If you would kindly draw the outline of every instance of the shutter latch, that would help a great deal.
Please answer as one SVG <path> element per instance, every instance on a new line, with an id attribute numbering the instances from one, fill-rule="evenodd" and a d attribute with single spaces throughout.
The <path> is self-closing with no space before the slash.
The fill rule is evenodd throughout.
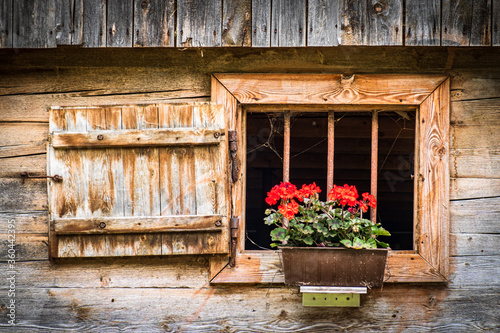
<path id="1" fill-rule="evenodd" d="M 230 220 L 231 238 L 231 254 L 229 262 L 229 267 L 234 267 L 235 265 L 236 254 L 237 246 L 237 242 L 239 227 L 239 217 L 235 216 L 232 216 Z"/>
<path id="2" fill-rule="evenodd" d="M 240 169 L 238 160 L 237 159 L 238 144 L 237 141 L 237 131 L 233 130 L 229 130 L 228 133 L 229 149 L 230 153 L 231 165 L 231 173 L 232 181 L 235 182 L 238 180 L 239 176 Z"/>

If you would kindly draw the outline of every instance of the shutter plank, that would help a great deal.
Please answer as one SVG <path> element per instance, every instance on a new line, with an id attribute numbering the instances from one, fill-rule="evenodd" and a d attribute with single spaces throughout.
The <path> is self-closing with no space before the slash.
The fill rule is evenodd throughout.
<path id="1" fill-rule="evenodd" d="M 174 33 L 174 24 L 175 0 L 170 0 L 165 1 L 161 0 L 151 0 L 147 1 L 139 0 L 134 0 L 134 27 L 135 31 L 134 38 L 134 47 L 173 47 L 175 42 Z"/>
<path id="2" fill-rule="evenodd" d="M 132 47 L 132 35 L 133 31 L 132 27 L 133 23 L 133 0 L 107 0 L 107 44 L 106 42 L 107 47 Z"/>
<path id="3" fill-rule="evenodd" d="M 162 254 L 165 255 L 198 254 L 214 254 L 228 252 L 225 249 L 224 251 L 222 233 L 193 232 L 191 233 L 166 233 L 162 234 Z"/>
<path id="4" fill-rule="evenodd" d="M 415 46 L 419 45 L 424 46 L 440 46 L 440 38 L 441 16 L 440 17 L 441 5 L 440 0 L 422 0 L 420 1 L 406 1 L 406 9 L 405 7 L 406 19 L 405 46 Z"/>
<path id="5" fill-rule="evenodd" d="M 18 48 L 51 48 L 56 47 L 56 35 L 54 30 L 55 26 L 55 0 L 33 0 L 29 1 L 14 1 L 13 22 L 14 28 L 13 47 Z"/>
<path id="6" fill-rule="evenodd" d="M 223 0 L 223 15 L 222 20 L 223 24 L 222 39 L 222 46 L 251 46 L 251 0 Z"/>
<path id="7" fill-rule="evenodd" d="M 339 10 L 338 0 L 308 0 L 307 41 L 307 46 L 337 46 L 338 44 L 337 34 L 338 28 L 338 8 Z"/>
<path id="8" fill-rule="evenodd" d="M 12 48 L 13 44 L 13 19 L 12 14 L 13 0 L 0 0 L 0 48 Z"/>
<path id="9" fill-rule="evenodd" d="M 106 13 L 106 0 L 75 0 L 75 6 L 74 23 L 75 31 L 72 42 L 73 45 L 81 45 L 84 47 L 105 47 L 107 38 L 106 24 L 107 20 Z"/>
<path id="10" fill-rule="evenodd" d="M 269 47 L 271 39 L 271 1 L 267 0 L 252 0 L 252 47 Z"/>
<path id="11" fill-rule="evenodd" d="M 177 0 L 177 46 L 182 47 L 216 47 L 221 45 L 222 10 L 221 6 L 222 0 Z"/>
<path id="12" fill-rule="evenodd" d="M 222 230 L 222 226 L 227 226 L 227 218 L 222 215 L 210 215 L 181 215 L 150 217 L 97 217 L 81 219 L 73 218 L 54 219 L 54 229 L 57 234 L 97 234 L 120 233 L 150 233 L 170 231 L 176 232 L 201 230 L 218 232 Z M 221 226 L 216 225 L 217 220 L 221 222 Z"/>

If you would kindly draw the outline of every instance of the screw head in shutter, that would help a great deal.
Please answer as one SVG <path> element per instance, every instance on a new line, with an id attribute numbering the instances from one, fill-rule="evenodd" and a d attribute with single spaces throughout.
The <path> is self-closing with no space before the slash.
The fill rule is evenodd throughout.
<path id="1" fill-rule="evenodd" d="M 97 139 L 100 141 L 102 141 L 104 137 L 102 136 L 104 135 L 101 134 L 97 135 Z"/>
<path id="2" fill-rule="evenodd" d="M 214 136 L 216 139 L 220 137 L 220 133 L 219 132 L 215 132 L 214 135 Z"/>
<path id="3" fill-rule="evenodd" d="M 104 222 L 100 222 L 98 226 L 99 226 L 100 229 L 104 229 L 106 227 L 106 223 Z"/>
<path id="4" fill-rule="evenodd" d="M 217 227 L 221 227 L 222 225 L 222 221 L 221 220 L 217 220 L 215 223 L 216 228 Z"/>

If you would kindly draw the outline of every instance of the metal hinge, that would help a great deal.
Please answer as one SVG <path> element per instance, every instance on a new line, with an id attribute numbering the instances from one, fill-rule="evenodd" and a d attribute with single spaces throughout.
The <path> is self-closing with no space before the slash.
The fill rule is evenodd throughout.
<path id="1" fill-rule="evenodd" d="M 236 182 L 238 180 L 239 176 L 240 169 L 239 162 L 237 158 L 238 145 L 237 140 L 237 131 L 233 130 L 229 130 L 228 133 L 229 149 L 230 153 L 231 165 L 231 177 L 233 182 Z"/>
<path id="2" fill-rule="evenodd" d="M 235 216 L 232 216 L 230 220 L 231 238 L 231 250 L 229 264 L 230 268 L 235 266 L 235 262 L 237 249 L 237 242 L 239 227 L 239 217 Z"/>

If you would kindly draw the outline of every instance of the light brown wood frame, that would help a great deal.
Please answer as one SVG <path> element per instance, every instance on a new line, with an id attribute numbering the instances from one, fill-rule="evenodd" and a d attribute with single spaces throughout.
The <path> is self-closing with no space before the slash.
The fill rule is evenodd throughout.
<path id="1" fill-rule="evenodd" d="M 440 75 L 354 75 L 348 76 L 337 74 L 212 74 L 211 102 L 225 105 L 229 130 L 237 130 L 239 146 L 238 157 L 242 167 L 242 173 L 237 182 L 232 185 L 232 214 L 241 217 L 236 263 L 235 267 L 227 267 L 227 258 L 212 258 L 210 266 L 210 278 L 212 283 L 283 283 L 283 277 L 279 271 L 280 267 L 277 251 L 245 251 L 245 162 L 245 108 L 280 109 L 319 109 L 339 111 L 347 110 L 406 109 L 417 109 L 416 147 L 415 162 L 416 178 L 414 233 L 414 251 L 390 251 L 386 273 L 386 282 L 447 282 L 449 261 L 449 148 L 450 78 Z"/>

